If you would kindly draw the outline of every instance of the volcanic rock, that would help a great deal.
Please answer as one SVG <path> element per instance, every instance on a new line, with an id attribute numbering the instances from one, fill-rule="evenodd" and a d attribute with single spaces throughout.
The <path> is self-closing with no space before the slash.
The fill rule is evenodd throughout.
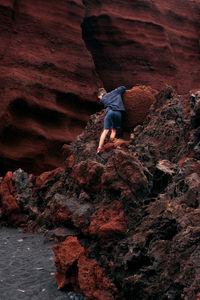
<path id="1" fill-rule="evenodd" d="M 143 123 L 149 111 L 150 106 L 155 102 L 155 94 L 158 92 L 150 87 L 144 86 L 136 86 L 129 90 L 126 90 L 124 94 L 123 95 L 123 102 L 125 106 L 126 110 L 125 118 L 123 126 L 126 128 L 130 128 L 131 129 L 138 125 Z"/>
<path id="2" fill-rule="evenodd" d="M 109 300 L 114 299 L 111 293 L 114 287 L 106 276 L 105 271 L 98 265 L 97 261 L 93 260 L 89 260 L 86 255 L 85 249 L 81 246 L 76 237 L 69 237 L 64 241 L 57 245 L 53 246 L 53 249 L 56 257 L 55 262 L 57 269 L 55 275 L 59 290 L 71 284 L 74 289 L 78 292 L 81 290 L 86 295 L 87 299 L 104 300 L 102 299 Z"/>
<path id="3" fill-rule="evenodd" d="M 114 300 L 114 298 L 112 294 L 114 289 L 114 285 L 110 282 L 106 275 L 104 270 L 98 265 L 97 261 L 93 260 L 89 260 L 86 256 L 82 255 L 79 260 L 78 263 L 78 278 L 80 286 L 81 291 L 86 295 L 87 299 L 92 300 Z"/>
<path id="4" fill-rule="evenodd" d="M 126 224 L 123 208 L 120 202 L 116 201 L 113 202 L 113 203 L 109 205 L 101 206 L 98 210 L 98 207 L 95 212 L 91 217 L 91 221 L 89 230 L 91 235 L 96 235 L 100 238 L 105 238 L 112 237 L 115 235 L 124 235 L 126 232 L 127 227 Z"/>
<path id="5" fill-rule="evenodd" d="M 59 290 L 65 286 L 70 283 L 72 284 L 74 283 L 69 281 L 74 280 L 75 280 L 74 276 L 76 276 L 75 270 L 76 266 L 72 266 L 77 262 L 79 258 L 84 252 L 84 248 L 81 246 L 76 237 L 68 237 L 65 241 L 60 243 L 60 244 L 54 246 L 53 249 L 54 252 L 56 257 L 55 259 L 55 263 L 57 268 L 57 272 L 55 274 L 56 279 L 58 286 Z M 71 266 L 71 272 L 68 272 L 68 274 L 69 278 L 66 278 L 66 273 L 70 268 Z"/>
<path id="6" fill-rule="evenodd" d="M 1 201 L 2 211 L 2 215 L 8 215 L 8 216 L 13 213 L 18 213 L 20 210 L 19 206 L 16 200 L 17 195 L 16 194 L 15 188 L 12 180 L 12 176 L 13 176 L 12 172 L 8 172 L 1 183 L 1 191 L 0 189 L 1 195 Z"/>
<path id="7" fill-rule="evenodd" d="M 157 94 L 155 103 L 151 107 L 150 111 L 142 127 L 138 132 L 136 130 L 132 143 L 133 147 L 132 149 L 137 152 L 137 154 L 146 166 L 151 167 L 160 160 L 166 159 L 176 163 L 185 156 L 185 154 L 189 152 L 188 146 L 189 138 L 189 125 L 188 120 L 185 119 L 184 113 L 183 98 L 175 92 L 172 88 L 168 86 Z"/>
<path id="8" fill-rule="evenodd" d="M 121 193 L 121 197 L 129 191 L 132 195 L 132 197 L 136 197 L 136 199 L 141 195 L 147 193 L 149 189 L 151 184 L 150 179 L 151 174 L 148 174 L 148 170 L 144 168 L 140 163 L 138 159 L 129 153 L 124 152 L 120 150 L 114 150 L 112 155 L 107 162 L 105 171 L 102 177 L 102 184 L 104 189 L 114 191 Z"/>
<path id="9" fill-rule="evenodd" d="M 29 186 L 30 182 L 28 178 L 28 174 L 27 174 L 22 170 L 18 170 L 14 173 L 8 172 L 1 183 L 0 187 L 1 207 L 1 212 L 0 214 L 3 221 L 16 227 L 27 223 L 29 217 L 33 218 L 37 212 L 37 209 L 34 204 L 32 200 L 31 190 Z"/>
<path id="10" fill-rule="evenodd" d="M 96 191 L 99 191 L 101 188 L 101 176 L 104 170 L 104 166 L 102 164 L 95 162 L 92 161 L 88 159 L 87 161 L 83 161 L 80 163 L 76 165 L 74 165 L 72 174 L 73 178 L 77 181 L 80 186 L 85 186 L 87 190 L 88 189 Z"/>
<path id="11" fill-rule="evenodd" d="M 1 196 L 0 207 L 4 223 L 15 226 L 21 224 L 26 229 L 50 231 L 50 239 L 56 239 L 62 242 L 54 246 L 56 269 L 56 280 L 59 288 L 77 291 L 84 294 L 88 299 L 143 300 L 156 299 L 163 300 L 168 299 L 175 300 L 196 299 L 199 294 L 199 282 L 200 202 L 200 164 L 195 152 L 194 133 L 199 130 L 198 123 L 194 128 L 193 113 L 194 106 L 190 106 L 190 101 L 178 95 L 169 85 L 158 93 L 143 124 L 136 127 L 127 147 L 120 149 L 115 142 L 99 155 L 96 155 L 96 146 L 103 121 L 104 111 L 91 116 L 85 129 L 70 146 L 67 159 L 72 156 L 72 164 L 66 163 L 66 169 L 61 168 L 36 176 L 29 176 L 18 169 L 16 184 L 11 171 L 0 181 Z M 30 193 L 38 209 L 38 214 L 35 219 L 29 217 L 24 203 L 31 201 Z M 17 216 L 24 217 L 24 222 L 16 223 Z M 23 187 L 26 197 L 17 202 L 18 197 L 23 195 Z M 55 228 L 64 228 L 64 231 L 60 233 Z M 13 201 L 6 202 L 7 197 Z"/>
<path id="12" fill-rule="evenodd" d="M 75 236 L 78 235 L 78 231 L 74 229 L 70 229 L 65 227 L 58 227 L 55 229 L 51 230 L 47 230 L 45 233 L 45 242 L 53 242 L 51 241 L 57 242 L 61 242 L 65 241 L 67 237 L 71 236 Z"/>

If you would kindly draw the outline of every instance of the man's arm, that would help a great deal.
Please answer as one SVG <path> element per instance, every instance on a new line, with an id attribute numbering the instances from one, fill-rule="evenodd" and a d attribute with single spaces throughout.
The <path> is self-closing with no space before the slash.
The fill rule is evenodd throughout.
<path id="1" fill-rule="evenodd" d="M 102 96 L 102 100 L 101 98 L 100 103 L 104 105 L 105 107 L 106 104 L 104 99 L 103 98 Z"/>
<path id="2" fill-rule="evenodd" d="M 114 90 L 120 94 L 123 94 L 126 89 L 126 87 L 125 86 L 121 86 L 117 88 Z"/>

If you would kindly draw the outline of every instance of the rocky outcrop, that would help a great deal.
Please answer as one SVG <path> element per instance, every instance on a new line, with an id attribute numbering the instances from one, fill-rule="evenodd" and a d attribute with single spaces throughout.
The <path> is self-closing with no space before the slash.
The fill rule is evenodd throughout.
<path id="1" fill-rule="evenodd" d="M 153 165 L 153 160 L 155 163 L 159 160 L 166 159 L 166 158 L 172 162 L 177 162 L 189 154 L 189 139 L 190 125 L 191 121 L 186 119 L 183 98 L 174 91 L 171 87 L 168 87 L 156 95 L 156 101 L 152 106 L 149 114 L 143 125 L 135 128 L 133 131 L 133 140 L 131 148 L 135 151 L 146 166 Z M 189 100 L 187 104 L 189 107 Z"/>
<path id="2" fill-rule="evenodd" d="M 32 192 L 30 184 L 30 180 L 27 173 L 20 169 L 13 173 L 9 171 L 6 175 L 1 183 L 0 187 L 1 207 L 0 214 L 1 218 L 6 224 L 10 224 L 16 227 L 25 225 L 30 217 L 37 212 L 37 209 L 32 201 Z"/>
<path id="3" fill-rule="evenodd" d="M 200 6 L 198 0 L 191 1 L 183 0 L 179 6 L 175 0 L 162 3 L 158 0 L 138 0 L 133 2 L 129 0 L 99 1 L 89 0 L 57 1 L 28 0 L 3 0 L 0 4 L 1 29 L 0 40 L 2 46 L 0 50 L 0 96 L 1 100 L 0 109 L 0 160 L 1 166 L 0 175 L 4 176 L 6 172 L 22 168 L 27 172 L 37 174 L 63 166 L 62 146 L 75 140 L 76 136 L 82 132 L 91 114 L 100 109 L 95 94 L 96 89 L 103 85 L 108 91 L 122 84 L 130 88 L 136 84 L 152 86 L 155 90 L 170 84 L 183 94 L 194 88 L 199 88 L 199 16 Z"/>
<path id="4" fill-rule="evenodd" d="M 57 271 L 55 275 L 59 290 L 60 289 L 69 285 L 77 292 L 82 291 L 86 295 L 87 299 L 102 300 L 114 300 L 112 293 L 114 287 L 106 276 L 105 271 L 98 265 L 97 261 L 88 259 L 86 250 L 81 246 L 76 237 L 68 237 L 65 241 L 53 247 L 54 252 L 56 257 L 55 259 L 55 263 L 57 267 Z"/>
<path id="5" fill-rule="evenodd" d="M 73 290 L 84 295 L 89 299 L 144 300 L 152 298 L 164 300 L 191 299 L 199 299 L 199 256 L 200 228 L 199 224 L 200 212 L 200 165 L 195 148 L 198 143 L 194 138 L 199 131 L 198 91 L 192 92 L 187 100 L 182 98 L 169 86 L 157 93 L 156 98 L 144 123 L 133 130 L 132 137 L 128 143 L 116 142 L 106 144 L 100 155 L 96 155 L 96 137 L 100 132 L 104 115 L 103 111 L 91 116 L 85 129 L 73 144 L 64 150 L 67 156 L 65 169 L 60 168 L 37 176 L 29 175 L 23 171 L 9 172 L 0 182 L 0 207 L 2 224 L 22 226 L 29 231 L 43 231 L 46 235 L 46 241 L 54 240 L 58 242 L 54 247 L 56 270 L 55 276 L 59 289 Z"/>

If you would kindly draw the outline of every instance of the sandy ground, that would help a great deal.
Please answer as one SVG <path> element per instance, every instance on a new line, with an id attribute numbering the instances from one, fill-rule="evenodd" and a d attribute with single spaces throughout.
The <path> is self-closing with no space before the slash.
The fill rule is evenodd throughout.
<path id="1" fill-rule="evenodd" d="M 35 234 L 26 234 L 20 229 L 4 228 L 0 228 L 0 300 L 37 300 L 41 299 L 46 300 L 85 300 L 83 296 L 71 292 L 67 293 L 58 291 L 54 275 L 55 270 L 54 261 L 54 256 L 51 244 L 44 243 L 44 239 L 43 235 Z"/>

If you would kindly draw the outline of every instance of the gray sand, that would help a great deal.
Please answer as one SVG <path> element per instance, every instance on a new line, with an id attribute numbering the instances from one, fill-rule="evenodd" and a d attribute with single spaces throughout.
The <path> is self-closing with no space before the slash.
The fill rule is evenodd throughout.
<path id="1" fill-rule="evenodd" d="M 26 234 L 20 229 L 3 228 L 0 228 L 0 299 L 3 300 L 68 300 L 82 300 L 86 298 L 72 292 L 68 293 L 58 291 L 54 275 L 55 270 L 54 261 L 54 255 L 52 249 L 52 244 L 45 244 L 43 235 L 39 234 Z"/>

